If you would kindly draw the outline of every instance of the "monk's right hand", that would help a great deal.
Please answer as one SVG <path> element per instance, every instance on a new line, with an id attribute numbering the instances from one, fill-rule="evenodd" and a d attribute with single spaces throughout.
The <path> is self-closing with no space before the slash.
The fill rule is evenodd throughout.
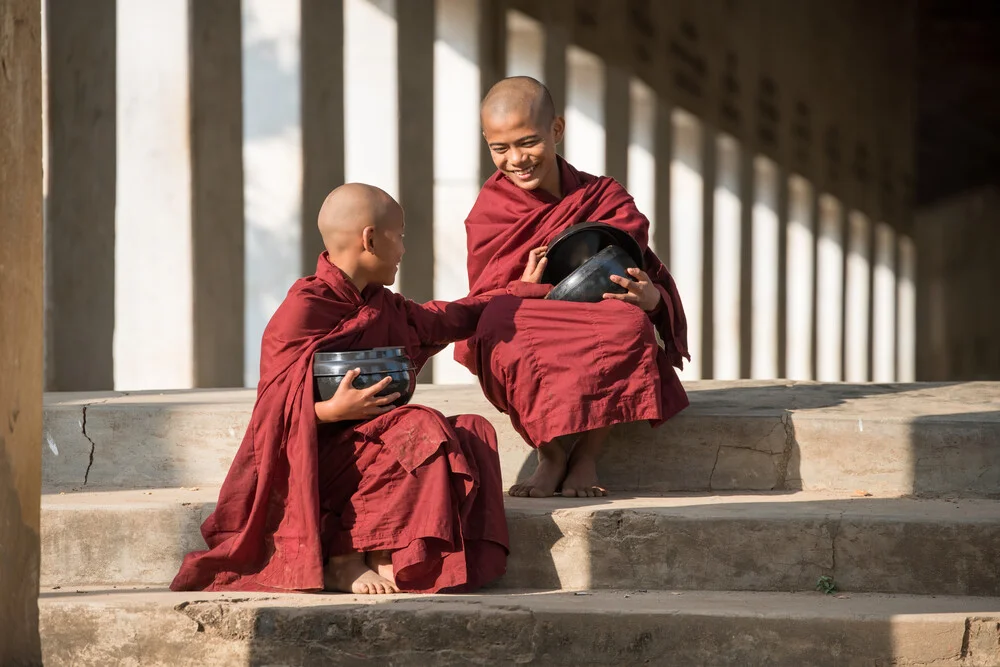
<path id="1" fill-rule="evenodd" d="M 547 251 L 547 245 L 533 249 L 529 252 L 527 264 L 520 281 L 537 284 L 541 282 L 542 276 L 547 263 L 546 253 Z"/>
<path id="2" fill-rule="evenodd" d="M 394 409 L 392 403 L 400 397 L 400 392 L 395 392 L 382 397 L 377 395 L 391 383 L 392 378 L 387 376 L 374 385 L 365 389 L 355 389 L 352 382 L 361 374 L 360 369 L 352 369 L 346 373 L 334 395 L 329 400 L 316 402 L 314 406 L 318 424 L 342 421 L 366 420 Z"/>

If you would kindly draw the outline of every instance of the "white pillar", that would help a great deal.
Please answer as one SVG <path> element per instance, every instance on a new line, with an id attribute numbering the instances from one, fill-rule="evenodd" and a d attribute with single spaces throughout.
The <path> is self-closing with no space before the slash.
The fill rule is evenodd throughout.
<path id="1" fill-rule="evenodd" d="M 254 387 L 259 379 L 260 345 L 264 328 L 294 281 L 305 273 L 313 273 L 315 266 L 302 266 L 302 176 L 300 30 L 299 3 L 282 0 L 242 0 L 243 29 L 244 133 L 245 269 L 245 316 L 244 383 Z"/>
<path id="2" fill-rule="evenodd" d="M 116 390 L 187 388 L 193 385 L 193 339 L 191 191 L 188 52 L 188 0 L 133 0 L 117 3 L 117 202 L 116 207 L 114 380 Z"/>
<path id="3" fill-rule="evenodd" d="M 436 0 L 437 25 L 434 52 L 434 143 L 433 159 L 434 179 L 434 298 L 452 300 L 468 295 L 464 219 L 474 204 L 479 192 L 479 149 L 482 138 L 479 117 L 480 70 L 477 26 L 479 18 L 477 0 Z M 434 380 L 437 384 L 472 383 L 476 378 L 455 361 L 450 347 L 433 358 Z"/>
<path id="4" fill-rule="evenodd" d="M 398 121 L 399 113 L 397 79 L 397 26 L 394 0 L 345 0 L 344 70 L 345 80 L 345 173 L 347 182 L 362 182 L 377 186 L 398 199 Z"/>
<path id="5" fill-rule="evenodd" d="M 774 162 L 767 158 L 759 156 L 754 159 L 754 201 L 752 215 L 752 314 L 751 377 L 755 379 L 774 379 L 778 373 L 778 274 L 779 218 L 777 209 L 778 191 L 778 170 Z"/>
<path id="6" fill-rule="evenodd" d="M 740 198 L 740 146 L 738 141 L 731 136 L 720 134 L 716 140 L 716 159 L 717 169 L 714 196 L 714 252 L 713 374 L 714 379 L 739 379 L 741 340 L 740 325 L 741 261 L 741 226 L 742 206 Z"/>
<path id="7" fill-rule="evenodd" d="M 701 123 L 692 114 L 675 109 L 672 118 L 674 136 L 671 163 L 671 213 L 669 266 L 683 300 L 688 324 L 688 343 L 691 360 L 679 374 L 682 379 L 701 379 L 703 248 L 703 196 Z"/>
<path id="8" fill-rule="evenodd" d="M 841 381 L 843 305 L 843 217 L 840 201 L 829 195 L 821 195 L 819 203 L 819 233 L 816 262 L 817 282 L 817 334 L 817 380 L 824 382 L 834 382 Z"/>
<path id="9" fill-rule="evenodd" d="M 898 311 L 897 328 L 897 382 L 914 382 L 916 378 L 916 291 L 917 260 L 916 246 L 913 240 L 902 235 L 899 239 L 898 254 L 898 264 L 897 307 Z"/>
<path id="10" fill-rule="evenodd" d="M 896 378 L 896 297 L 895 234 L 892 228 L 883 222 L 876 225 L 875 242 L 875 264 L 873 274 L 874 283 L 873 288 L 874 301 L 873 316 L 873 381 L 878 382 L 894 382 Z"/>
<path id="11" fill-rule="evenodd" d="M 787 378 L 797 380 L 812 380 L 812 330 L 814 318 L 813 307 L 814 253 L 813 189 L 811 184 L 801 176 L 794 175 L 789 178 L 789 213 L 787 251 L 787 273 L 786 358 Z"/>
<path id="12" fill-rule="evenodd" d="M 582 171 L 597 175 L 604 175 L 606 166 L 606 139 L 604 107 L 605 65 L 599 57 L 578 47 L 572 46 L 567 51 L 567 83 L 566 128 L 564 143 L 564 155 L 569 162 Z"/>
<path id="13" fill-rule="evenodd" d="M 649 220 L 649 245 L 655 251 L 654 236 L 656 220 L 656 166 L 655 143 L 656 105 L 655 93 L 645 84 L 634 77 L 630 83 L 631 111 L 627 172 L 627 188 L 634 199 L 637 207 Z"/>
<path id="14" fill-rule="evenodd" d="M 870 279 L 871 275 L 870 256 L 870 222 L 865 215 L 857 211 L 851 211 L 849 218 L 848 254 L 846 267 L 845 304 L 845 380 L 849 382 L 864 382 L 868 380 L 868 348 Z"/>
<path id="15" fill-rule="evenodd" d="M 508 76 L 529 76 L 544 83 L 544 61 L 545 37 L 543 24 L 516 10 L 507 10 L 507 21 L 506 71 Z"/>

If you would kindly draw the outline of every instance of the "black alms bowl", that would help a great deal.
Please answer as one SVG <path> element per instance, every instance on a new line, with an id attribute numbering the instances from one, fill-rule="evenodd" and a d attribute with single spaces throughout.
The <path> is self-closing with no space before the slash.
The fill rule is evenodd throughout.
<path id="1" fill-rule="evenodd" d="M 542 282 L 554 285 L 560 283 L 592 257 L 608 246 L 616 245 L 625 250 L 632 260 L 634 266 L 642 268 L 643 258 L 640 245 L 629 233 L 606 223 L 594 222 L 583 222 L 568 227 L 551 239 L 548 244 L 547 265 L 543 273 Z"/>
<path id="2" fill-rule="evenodd" d="M 416 369 L 402 347 L 385 347 L 366 350 L 339 352 L 318 352 L 313 355 L 313 373 L 316 394 L 319 400 L 327 400 L 334 395 L 348 371 L 357 368 L 362 372 L 354 381 L 352 386 L 357 389 L 364 389 L 372 386 L 388 375 L 392 378 L 391 383 L 378 395 L 383 396 L 397 392 L 401 395 L 393 404 L 397 406 L 405 405 L 411 398 L 416 386 Z"/>
<path id="3" fill-rule="evenodd" d="M 553 288 L 546 298 L 552 300 L 580 302 L 600 302 L 604 293 L 626 293 L 626 289 L 611 281 L 609 276 L 616 275 L 632 280 L 626 269 L 637 267 L 630 254 L 617 245 L 606 247 L 581 265 Z"/>

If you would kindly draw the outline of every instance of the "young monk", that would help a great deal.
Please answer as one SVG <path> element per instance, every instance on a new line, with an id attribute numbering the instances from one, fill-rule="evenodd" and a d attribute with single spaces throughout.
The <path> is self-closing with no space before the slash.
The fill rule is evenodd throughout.
<path id="1" fill-rule="evenodd" d="M 605 301 L 595 304 L 496 298 L 484 312 L 474 337 L 456 346 L 456 359 L 477 374 L 486 397 L 500 410 L 508 413 L 515 429 L 537 450 L 538 466 L 532 477 L 508 490 L 512 496 L 547 497 L 561 489 L 562 496 L 594 497 L 608 494 L 597 475 L 597 459 L 613 424 L 645 420 L 657 425 L 688 406 L 688 400 L 674 370 L 687 357 L 685 316 L 675 284 L 659 258 L 648 248 L 648 222 L 625 189 L 613 179 L 581 173 L 555 153 L 566 124 L 556 113 L 548 89 L 530 77 L 512 77 L 496 83 L 481 103 L 482 130 L 498 172 L 488 179 L 466 221 L 470 295 L 483 295 L 521 274 L 527 249 L 543 246 L 566 227 L 585 221 L 604 222 L 629 232 L 642 247 L 646 271 L 630 269 L 631 278 L 612 278 L 628 292 L 604 295 Z M 658 346 L 654 328 L 666 347 Z"/>
<path id="2" fill-rule="evenodd" d="M 350 386 L 359 373 L 352 370 L 331 399 L 317 402 L 313 394 L 312 353 L 403 346 L 418 368 L 445 345 L 472 334 L 488 296 L 418 305 L 384 287 L 393 283 L 403 253 L 404 217 L 401 207 L 383 191 L 368 185 L 348 184 L 335 189 L 324 202 L 318 220 L 326 251 L 320 256 L 315 273 L 296 282 L 266 327 L 262 342 L 260 383 L 249 427 L 221 490 L 217 508 L 201 527 L 208 550 L 188 554 L 170 587 L 174 590 L 332 590 L 362 594 L 473 590 L 504 573 L 508 546 L 496 436 L 489 422 L 477 415 L 447 417 L 420 405 L 391 406 L 398 393 L 379 397 L 389 378 L 364 391 Z M 545 295 L 537 286 L 520 282 L 511 287 L 511 293 Z M 524 277 L 537 282 L 540 266 L 532 259 Z"/>

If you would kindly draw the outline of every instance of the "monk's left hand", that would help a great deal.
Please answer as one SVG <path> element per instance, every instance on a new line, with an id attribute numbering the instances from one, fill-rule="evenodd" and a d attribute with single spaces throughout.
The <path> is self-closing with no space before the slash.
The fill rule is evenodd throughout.
<path id="1" fill-rule="evenodd" d="M 643 311 L 650 312 L 656 309 L 661 299 L 661 294 L 644 271 L 637 268 L 629 268 L 628 273 L 632 276 L 632 280 L 613 274 L 609 280 L 629 291 L 623 294 L 611 293 L 604 293 L 602 298 L 618 300 L 634 304 L 640 307 Z"/>

